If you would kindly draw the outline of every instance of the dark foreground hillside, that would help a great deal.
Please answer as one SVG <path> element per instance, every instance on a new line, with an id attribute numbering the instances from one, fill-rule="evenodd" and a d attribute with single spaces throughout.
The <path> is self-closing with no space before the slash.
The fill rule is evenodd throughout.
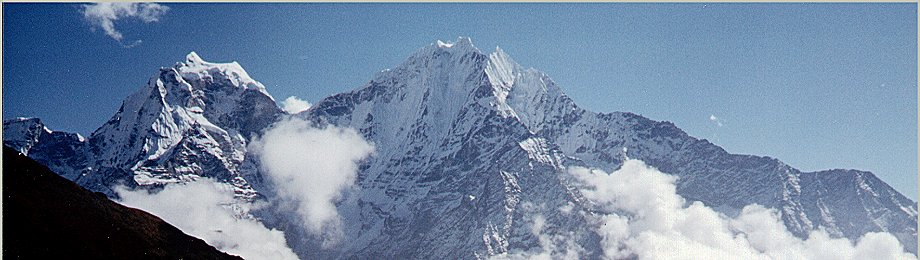
<path id="1" fill-rule="evenodd" d="M 3 259 L 222 259 L 240 259 L 219 251 L 199 239 L 189 236 L 157 217 L 146 212 L 117 204 L 101 194 L 91 192 L 63 178 L 31 159 L 4 145 L 3 152 Z"/>

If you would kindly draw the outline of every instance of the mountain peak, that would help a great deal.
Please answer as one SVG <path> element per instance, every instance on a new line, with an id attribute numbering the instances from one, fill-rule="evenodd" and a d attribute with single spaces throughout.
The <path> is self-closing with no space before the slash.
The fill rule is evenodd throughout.
<path id="1" fill-rule="evenodd" d="M 460 36 L 455 42 L 446 42 L 439 40 L 419 50 L 394 69 L 384 70 L 377 74 L 372 82 L 381 82 L 402 81 L 419 83 L 402 85 L 411 88 L 410 92 L 423 94 L 420 99 L 432 90 L 439 97 L 451 96 L 447 100 L 465 100 L 469 98 L 477 98 L 488 97 L 480 101 L 497 110 L 503 116 L 520 118 L 526 126 L 532 123 L 529 119 L 540 120 L 545 109 L 553 109 L 548 102 L 564 96 L 561 90 L 543 73 L 534 69 L 526 69 L 517 63 L 498 46 L 491 54 L 484 54 L 472 44 L 472 39 Z M 487 85 L 481 85 L 481 80 L 487 80 Z"/>
<path id="2" fill-rule="evenodd" d="M 177 63 L 174 67 L 181 76 L 187 80 L 203 80 L 228 81 L 231 85 L 247 89 L 257 90 L 268 96 L 270 96 L 263 85 L 251 78 L 245 70 L 241 67 L 239 63 L 235 61 L 227 63 L 216 63 L 203 60 L 196 52 L 193 51 L 186 55 L 186 62 Z"/>
<path id="3" fill-rule="evenodd" d="M 176 63 L 172 68 L 161 68 L 146 86 L 125 99 L 120 109 L 106 124 L 94 131 L 90 138 L 92 152 L 98 167 L 123 168 L 132 170 L 136 175 L 135 181 L 141 185 L 173 181 L 172 177 L 160 176 L 164 161 L 157 161 L 160 157 L 169 156 L 175 151 L 185 149 L 182 145 L 196 142 L 210 147 L 236 145 L 271 121 L 280 110 L 263 85 L 251 78 L 237 62 L 219 63 L 205 61 L 196 52 L 190 52 L 185 61 Z M 210 148 L 203 151 L 227 169 L 232 169 L 240 155 Z M 180 171 L 169 176 L 186 176 L 189 171 Z"/>
<path id="4" fill-rule="evenodd" d="M 453 45 L 453 43 L 446 43 L 440 40 L 437 40 L 435 44 L 440 48 L 451 48 Z"/>
<path id="5" fill-rule="evenodd" d="M 200 64 L 201 63 L 205 63 L 203 60 L 196 52 L 193 51 L 186 55 L 186 63 L 196 63 Z"/>
<path id="6" fill-rule="evenodd" d="M 446 42 L 439 40 L 436 41 L 433 45 L 438 47 L 439 48 L 454 48 L 455 46 L 458 48 L 464 48 L 468 49 L 471 48 L 475 48 L 472 43 L 472 40 L 468 37 L 464 37 L 460 36 L 455 42 Z"/>
<path id="7" fill-rule="evenodd" d="M 482 52 L 473 45 L 471 39 L 467 37 L 459 37 L 456 41 L 452 42 L 448 41 L 437 40 L 428 46 L 421 49 L 412 55 L 411 55 L 409 60 L 419 59 L 419 58 L 435 56 L 444 53 L 450 53 L 454 56 L 463 56 L 464 54 L 471 53 L 482 54 Z"/>

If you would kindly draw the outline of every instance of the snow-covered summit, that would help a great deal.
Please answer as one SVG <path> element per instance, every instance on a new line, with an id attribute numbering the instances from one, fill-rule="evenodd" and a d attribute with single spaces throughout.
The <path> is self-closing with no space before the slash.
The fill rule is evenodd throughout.
<path id="1" fill-rule="evenodd" d="M 400 84 L 406 93 L 405 98 L 417 96 L 414 100 L 421 100 L 423 96 L 441 106 L 452 106 L 451 112 L 459 111 L 459 106 L 470 97 L 474 97 L 484 105 L 490 107 L 505 117 L 518 118 L 533 131 L 538 131 L 543 127 L 537 123 L 552 110 L 574 107 L 574 103 L 562 92 L 548 76 L 534 68 L 526 68 L 516 62 L 501 48 L 497 47 L 493 53 L 485 54 L 473 45 L 472 40 L 466 37 L 460 37 L 454 42 L 446 42 L 439 40 L 418 50 L 397 67 L 379 72 L 367 87 L 373 87 L 385 82 L 406 81 L 410 84 Z"/>
<path id="2" fill-rule="evenodd" d="M 147 85 L 125 99 L 119 111 L 104 125 L 95 131 L 89 138 L 89 147 L 96 168 L 128 169 L 133 173 L 133 181 L 140 185 L 161 185 L 167 183 L 186 181 L 200 177 L 212 177 L 228 180 L 239 178 L 232 182 L 241 193 L 250 195 L 254 193 L 241 178 L 237 169 L 242 164 L 248 139 L 273 121 L 280 111 L 274 100 L 267 92 L 262 84 L 252 79 L 238 63 L 214 63 L 205 61 L 193 51 L 186 56 L 186 60 L 168 68 L 162 68 L 148 81 Z"/>
<path id="3" fill-rule="evenodd" d="M 194 51 L 193 51 L 186 55 L 186 63 L 207 63 Z"/>
<path id="4" fill-rule="evenodd" d="M 440 40 L 438 40 L 437 39 L 436 44 L 439 48 L 451 48 L 453 45 L 453 43 L 446 43 Z"/>
<path id="5" fill-rule="evenodd" d="M 248 89 L 256 90 L 270 97 L 263 84 L 251 78 L 247 72 L 241 67 L 239 63 L 235 61 L 227 63 L 218 63 L 208 62 L 202 59 L 195 51 L 188 53 L 185 62 L 178 62 L 174 67 L 181 75 L 184 79 L 193 80 L 228 81 L 230 85 Z"/>
<path id="6" fill-rule="evenodd" d="M 455 48 L 455 47 L 459 50 L 461 49 L 466 50 L 470 50 L 474 49 L 476 50 L 472 42 L 471 38 L 467 37 L 460 36 L 456 41 L 452 42 L 445 42 L 441 40 L 437 40 L 433 45 L 439 48 Z"/>
<path id="7" fill-rule="evenodd" d="M 473 45 L 472 40 L 467 37 L 458 37 L 458 39 L 454 42 L 438 40 L 420 49 L 411 55 L 402 66 L 409 64 L 416 64 L 412 62 L 415 61 L 436 58 L 446 55 L 450 56 L 459 57 L 466 56 L 470 54 L 474 54 L 483 55 L 481 51 Z"/>

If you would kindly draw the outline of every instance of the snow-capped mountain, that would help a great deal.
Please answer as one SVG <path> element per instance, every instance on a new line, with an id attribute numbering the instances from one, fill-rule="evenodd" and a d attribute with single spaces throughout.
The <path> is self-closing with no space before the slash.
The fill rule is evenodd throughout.
<path id="1" fill-rule="evenodd" d="M 204 177 L 214 178 L 233 184 L 239 194 L 251 197 L 256 194 L 240 173 L 239 167 L 243 164 L 247 139 L 276 120 L 282 112 L 262 84 L 254 80 L 236 63 L 207 63 L 192 51 L 184 61 L 168 68 L 161 68 L 144 87 L 127 98 L 117 113 L 86 140 L 82 136 L 49 131 L 36 119 L 18 119 L 4 122 L 5 143 L 52 167 L 62 175 L 92 190 L 114 195 L 110 185 L 119 184 L 130 186 L 157 186 Z M 59 153 L 63 144 L 73 156 L 66 159 L 51 153 Z"/>
<path id="2" fill-rule="evenodd" d="M 600 236 L 589 230 L 585 216 L 566 212 L 591 209 L 590 201 L 583 198 L 563 171 L 568 166 L 587 166 L 610 170 L 618 168 L 626 158 L 640 159 L 662 171 L 678 176 L 677 190 L 680 195 L 731 215 L 752 202 L 779 210 L 786 226 L 799 237 L 820 226 L 833 235 L 854 239 L 873 230 L 893 233 L 911 252 L 917 253 L 917 205 L 868 172 L 849 170 L 802 172 L 773 158 L 730 154 L 706 140 L 693 138 L 669 122 L 654 121 L 632 113 L 595 113 L 578 107 L 545 73 L 516 64 L 501 48 L 490 54 L 481 53 L 467 37 L 452 43 L 437 42 L 423 48 L 395 68 L 382 71 L 363 87 L 323 99 L 297 116 L 314 122 L 354 128 L 376 146 L 376 153 L 361 165 L 356 184 L 358 190 L 336 206 L 343 217 L 344 239 L 341 245 L 328 249 L 292 221 L 269 210 L 254 213 L 268 224 L 284 230 L 293 249 L 302 257 L 475 258 L 539 246 L 538 238 L 531 232 L 529 216 L 544 215 L 549 232 L 569 234 L 585 251 L 584 257 L 599 256 Z M 247 149 L 247 143 L 284 114 L 262 85 L 250 78 L 237 63 L 207 63 L 192 52 L 184 62 L 160 70 L 143 89 L 127 98 L 118 113 L 86 140 L 78 135 L 49 131 L 36 119 L 17 119 L 4 121 L 4 143 L 17 149 L 85 187 L 112 195 L 109 185 L 120 182 L 127 185 L 155 186 L 207 176 L 233 184 L 242 199 L 252 199 L 268 184 L 262 182 L 259 163 Z"/>
<path id="3" fill-rule="evenodd" d="M 85 155 L 86 142 L 85 138 L 78 134 L 49 130 L 38 118 L 18 118 L 4 121 L 3 125 L 4 145 L 17 148 L 21 153 L 41 162 L 57 173 L 68 179 L 73 180 L 77 179 L 82 172 L 88 165 L 88 159 Z"/>
<path id="4" fill-rule="evenodd" d="M 396 68 L 382 72 L 363 88 L 324 99 L 300 116 L 317 121 L 356 129 L 377 146 L 377 152 L 359 175 L 357 185 L 362 192 L 341 207 L 348 242 L 331 255 L 343 257 L 381 256 L 399 258 L 433 258 L 450 256 L 481 257 L 507 252 L 512 245 L 536 245 L 537 240 L 529 234 L 529 224 L 522 220 L 524 214 L 537 213 L 520 211 L 524 202 L 544 204 L 547 217 L 557 208 L 579 199 L 556 174 L 561 165 L 571 160 L 552 150 L 551 144 L 530 132 L 504 100 L 486 72 L 492 61 L 474 48 L 467 38 L 453 44 L 437 43 L 421 50 Z M 578 230 L 596 244 L 599 239 L 586 230 L 585 219 L 552 214 L 560 226 Z M 297 252 L 323 252 L 317 245 L 292 245 Z"/>

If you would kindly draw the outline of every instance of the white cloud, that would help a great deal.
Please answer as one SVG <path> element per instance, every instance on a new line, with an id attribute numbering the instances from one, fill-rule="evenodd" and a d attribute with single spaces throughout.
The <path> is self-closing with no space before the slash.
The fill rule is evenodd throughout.
<path id="1" fill-rule="evenodd" d="M 717 126 L 722 127 L 723 125 L 723 124 L 720 118 L 716 117 L 716 116 L 711 114 L 709 118 L 710 121 L 714 122 Z"/>
<path id="2" fill-rule="evenodd" d="M 294 114 L 310 109 L 311 105 L 308 101 L 300 99 L 295 96 L 290 96 L 282 102 L 282 109 L 290 114 Z"/>
<path id="3" fill-rule="evenodd" d="M 153 3 L 108 2 L 102 2 L 93 4 L 83 5 L 82 13 L 85 19 L 90 22 L 93 26 L 101 28 L 105 34 L 120 43 L 124 41 L 124 36 L 115 27 L 115 22 L 122 19 L 135 18 L 145 23 L 158 22 L 160 18 L 169 10 L 169 7 Z M 129 45 L 123 45 L 126 47 L 130 47 L 140 43 L 139 40 Z"/>
<path id="4" fill-rule="evenodd" d="M 544 232 L 546 225 L 546 220 L 544 216 L 539 214 L 532 215 L 531 230 L 531 234 L 537 238 L 540 246 L 537 250 L 521 251 L 514 251 L 496 255 L 489 258 L 492 260 L 499 260 L 538 259 L 542 260 L 559 259 L 572 260 L 579 259 L 580 253 L 583 249 L 576 244 L 574 239 L 561 234 L 551 234 Z M 564 245 L 564 247 L 558 246 L 559 245 Z"/>
<path id="5" fill-rule="evenodd" d="M 609 174 L 603 171 L 576 167 L 568 171 L 584 185 L 579 189 L 585 197 L 595 203 L 601 213 L 597 218 L 596 232 L 602 237 L 603 254 L 608 258 L 615 259 L 635 257 L 639 259 L 912 259 L 916 257 L 904 251 L 894 236 L 888 233 L 868 233 L 854 244 L 844 238 L 832 238 L 822 230 L 813 231 L 807 239 L 801 239 L 794 236 L 786 229 L 776 211 L 757 205 L 745 206 L 737 217 L 730 218 L 698 202 L 687 203 L 682 197 L 676 194 L 675 177 L 662 173 L 638 160 L 627 160 L 620 169 Z"/>
<path id="6" fill-rule="evenodd" d="M 120 199 L 119 203 L 144 210 L 161 218 L 189 235 L 200 238 L 220 251 L 250 259 L 297 259 L 296 255 L 287 245 L 283 232 L 267 228 L 260 222 L 254 219 L 238 217 L 239 213 L 254 208 L 253 204 L 234 200 L 233 188 L 227 184 L 216 182 L 206 178 L 183 184 L 170 184 L 157 193 L 150 193 L 145 190 L 130 190 L 124 187 L 115 187 Z"/>
<path id="7" fill-rule="evenodd" d="M 359 162 L 374 152 L 374 146 L 365 141 L 362 136 L 352 129 L 329 126 L 321 128 L 312 126 L 310 122 L 295 118 L 289 118 L 277 123 L 267 130 L 263 136 L 256 138 L 249 147 L 259 157 L 266 179 L 273 189 L 273 195 L 282 203 L 289 204 L 300 217 L 309 233 L 319 236 L 323 239 L 325 245 L 335 244 L 336 240 L 341 237 L 341 220 L 334 204 L 341 199 L 343 192 L 351 188 L 355 181 Z"/>

